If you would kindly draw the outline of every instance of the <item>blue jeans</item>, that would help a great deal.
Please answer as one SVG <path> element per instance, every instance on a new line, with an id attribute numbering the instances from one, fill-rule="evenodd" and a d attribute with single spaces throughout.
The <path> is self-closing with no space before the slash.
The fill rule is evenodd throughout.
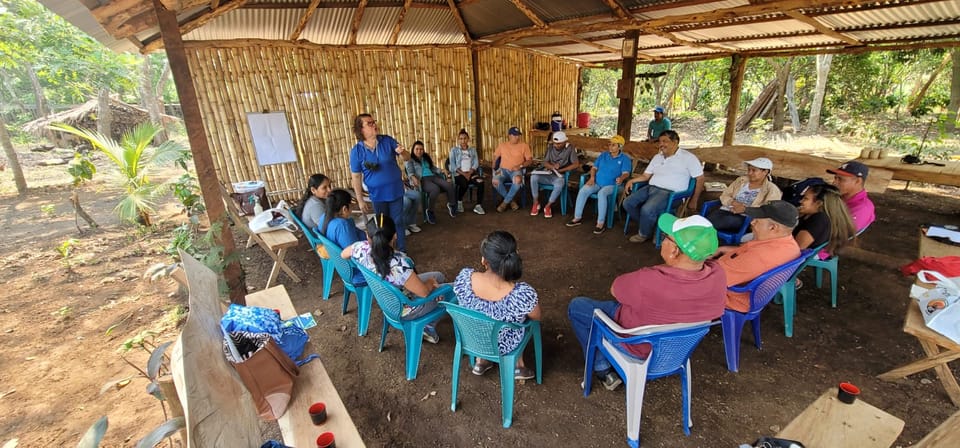
<path id="1" fill-rule="evenodd" d="M 383 213 L 389 216 L 393 219 L 397 230 L 397 251 L 406 252 L 405 238 L 405 234 L 404 230 L 407 226 L 407 222 L 404 215 L 403 204 L 403 196 L 391 201 L 385 201 L 373 202 L 373 208 L 375 213 Z"/>
<path id="2" fill-rule="evenodd" d="M 585 297 L 577 297 L 572 300 L 568 306 L 568 317 L 575 334 L 584 352 L 585 358 L 593 317 L 594 309 L 599 309 L 613 319 L 620 305 L 618 302 L 609 300 L 607 301 L 600 301 Z M 611 366 L 608 360 L 603 356 L 598 354 L 595 359 L 593 368 L 594 372 L 608 370 Z"/>
<path id="3" fill-rule="evenodd" d="M 631 218 L 639 223 L 639 235 L 649 237 L 653 235 L 659 215 L 664 212 L 667 206 L 667 201 L 672 191 L 654 186 L 648 185 L 643 185 L 639 189 L 632 193 L 624 200 L 623 205 L 624 209 Z"/>
<path id="4" fill-rule="evenodd" d="M 597 227 L 602 226 L 605 222 L 608 204 L 608 199 L 614 190 L 614 185 L 611 185 L 602 187 L 596 183 L 592 185 L 584 185 L 578 193 L 575 207 L 574 220 L 581 220 L 585 205 L 591 194 L 597 193 L 598 216 L 597 221 Z"/>
<path id="5" fill-rule="evenodd" d="M 558 177 L 554 175 L 533 174 L 530 181 L 531 191 L 534 203 L 539 203 L 540 184 L 548 184 L 554 186 L 551 192 L 547 204 L 554 204 L 560 196 L 564 187 L 564 177 Z"/>
<path id="6" fill-rule="evenodd" d="M 417 223 L 417 216 L 421 207 L 421 203 L 422 201 L 420 192 L 416 190 L 405 190 L 403 198 L 403 212 L 407 226 Z"/>
<path id="7" fill-rule="evenodd" d="M 503 203 L 510 203 L 520 190 L 522 186 L 523 176 L 522 170 L 513 171 L 502 168 L 500 170 L 501 174 L 496 177 L 498 183 L 495 188 L 502 198 L 503 196 Z M 512 183 L 508 191 L 505 186 L 505 181 L 508 181 Z M 514 182 L 514 177 L 519 176 L 522 182 Z"/>

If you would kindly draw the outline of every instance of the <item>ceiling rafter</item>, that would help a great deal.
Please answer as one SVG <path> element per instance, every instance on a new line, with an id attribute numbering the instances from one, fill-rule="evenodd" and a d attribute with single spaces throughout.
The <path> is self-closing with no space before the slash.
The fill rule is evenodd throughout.
<path id="1" fill-rule="evenodd" d="M 405 17 L 410 8 L 410 4 L 412 3 L 412 0 L 405 0 L 404 5 L 399 15 L 397 22 L 394 27 L 390 40 L 390 45 L 396 45 Z"/>
<path id="2" fill-rule="evenodd" d="M 798 11 L 785 11 L 786 15 L 796 20 L 811 26 L 821 33 L 825 35 L 847 43 L 847 44 L 855 46 L 863 45 L 863 43 L 852 37 L 834 30 L 820 22 L 814 18 L 809 17 Z"/>
<path id="3" fill-rule="evenodd" d="M 298 24 L 287 39 L 292 41 L 297 40 L 300 36 L 319 5 L 321 0 L 312 0 L 300 17 Z"/>
<path id="4" fill-rule="evenodd" d="M 511 3 L 538 28 L 546 28 L 547 24 L 528 6 L 521 0 L 510 0 Z"/>
<path id="5" fill-rule="evenodd" d="M 611 9 L 615 16 L 622 19 L 633 17 L 617 0 L 603 0 L 604 3 Z"/>
<path id="6" fill-rule="evenodd" d="M 455 20 L 463 35 L 465 39 L 468 44 L 472 44 L 473 40 L 465 23 L 459 8 L 454 0 L 447 0 L 449 8 L 454 16 Z"/>
<path id="7" fill-rule="evenodd" d="M 357 36 L 364 12 L 368 2 L 367 0 L 360 0 L 360 1 L 354 15 L 351 25 L 351 29 L 349 39 L 349 45 L 356 45 L 357 40 Z"/>
<path id="8" fill-rule="evenodd" d="M 204 11 L 182 23 L 179 26 L 181 35 L 185 35 L 194 30 L 199 28 L 222 15 L 241 7 L 248 0 L 234 0 L 214 10 L 208 10 Z M 163 47 L 163 41 L 158 33 L 144 40 L 141 52 L 145 54 L 159 49 Z"/>
<path id="9" fill-rule="evenodd" d="M 211 0 L 210 3 L 210 9 L 213 10 L 217 9 L 220 5 L 220 0 Z"/>
<path id="10" fill-rule="evenodd" d="M 268 3 L 256 1 L 250 1 L 243 9 L 302 9 L 307 7 L 310 2 L 306 1 L 296 2 L 286 2 L 278 3 L 274 2 Z M 403 0 L 375 0 L 367 2 L 366 8 L 381 8 L 402 7 L 406 1 Z M 443 4 L 439 3 L 430 3 L 413 1 L 410 8 L 436 9 L 445 10 L 448 8 Z M 345 8 L 353 8 L 354 4 L 341 2 L 327 2 L 320 5 L 318 9 Z"/>

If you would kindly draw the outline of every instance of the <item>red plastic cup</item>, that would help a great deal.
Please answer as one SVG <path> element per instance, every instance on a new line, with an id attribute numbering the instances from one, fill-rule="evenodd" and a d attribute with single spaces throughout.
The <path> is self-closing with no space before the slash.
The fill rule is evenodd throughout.
<path id="1" fill-rule="evenodd" d="M 310 406 L 309 411 L 310 416 L 312 421 L 314 425 L 318 425 L 322 424 L 326 421 L 327 417 L 327 412 L 324 402 L 317 402 Z"/>
<path id="2" fill-rule="evenodd" d="M 842 402 L 848 404 L 852 404 L 860 393 L 860 389 L 856 386 L 850 383 L 844 382 L 839 384 L 838 391 L 838 399 Z"/>
<path id="3" fill-rule="evenodd" d="M 325 432 L 320 434 L 316 440 L 317 448 L 335 448 L 335 444 L 334 435 L 332 432 Z"/>

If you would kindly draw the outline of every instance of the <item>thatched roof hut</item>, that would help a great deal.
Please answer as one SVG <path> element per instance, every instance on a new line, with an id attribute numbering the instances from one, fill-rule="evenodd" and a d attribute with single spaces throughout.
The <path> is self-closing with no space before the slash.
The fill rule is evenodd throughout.
<path id="1" fill-rule="evenodd" d="M 28 122 L 22 126 L 23 130 L 38 136 L 48 136 L 48 131 L 52 132 L 53 144 L 62 147 L 70 147 L 76 145 L 77 139 L 74 135 L 47 129 L 51 124 L 64 123 L 77 128 L 97 130 L 98 100 L 94 99 L 74 108 Z M 111 134 L 112 138 L 119 140 L 122 135 L 139 124 L 150 121 L 149 113 L 145 109 L 110 98 L 110 105 L 112 118 Z M 162 115 L 164 122 L 168 124 L 179 121 L 177 117 Z"/>

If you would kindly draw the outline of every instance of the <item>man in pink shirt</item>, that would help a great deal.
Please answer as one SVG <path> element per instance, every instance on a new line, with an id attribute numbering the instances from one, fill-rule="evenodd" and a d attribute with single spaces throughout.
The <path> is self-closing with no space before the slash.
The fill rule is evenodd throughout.
<path id="1" fill-rule="evenodd" d="M 568 306 L 568 318 L 581 345 L 586 351 L 594 310 L 599 308 L 623 327 L 628 328 L 651 325 L 700 322 L 716 319 L 723 314 L 726 288 L 725 276 L 715 261 L 707 259 L 716 251 L 718 243 L 716 231 L 706 218 L 696 215 L 681 220 L 668 213 L 659 216 L 658 226 L 666 236 L 660 249 L 664 264 L 644 268 L 617 276 L 610 288 L 616 301 L 601 301 L 583 297 L 574 298 Z M 609 391 L 615 389 L 623 382 L 603 356 L 596 356 L 593 371 Z M 628 346 L 629 352 L 643 359 L 650 353 L 650 345 Z"/>
<path id="2" fill-rule="evenodd" d="M 839 190 L 849 210 L 858 233 L 872 223 L 875 219 L 875 208 L 865 189 L 865 182 L 869 171 L 867 166 L 857 161 L 848 161 L 835 170 L 825 170 L 829 173 L 834 175 L 834 184 Z"/>

